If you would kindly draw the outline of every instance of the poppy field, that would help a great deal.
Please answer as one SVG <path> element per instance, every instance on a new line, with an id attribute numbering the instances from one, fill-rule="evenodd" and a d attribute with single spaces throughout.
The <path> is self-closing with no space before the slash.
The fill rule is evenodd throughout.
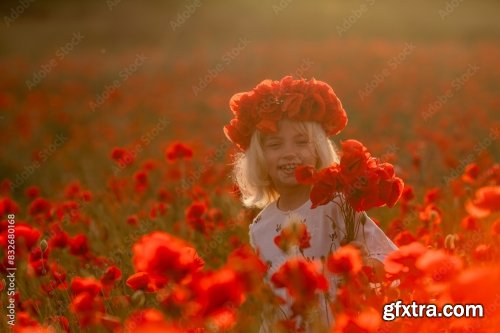
<path id="1" fill-rule="evenodd" d="M 219 1 L 154 2 L 143 6 L 119 0 L 78 5 L 74 3 L 11 1 L 1 5 L 4 14 L 1 40 L 7 45 L 0 53 L 0 138 L 0 286 L 0 332 L 258 332 L 263 307 L 280 301 L 263 281 L 267 267 L 249 245 L 248 226 L 260 210 L 243 208 L 238 189 L 231 178 L 233 155 L 238 151 L 224 136 L 223 127 L 232 117 L 228 102 L 233 94 L 251 89 L 264 79 L 278 80 L 287 75 L 330 83 L 348 115 L 346 129 L 332 138 L 337 148 L 356 139 L 403 182 L 400 199 L 388 195 L 391 207 L 370 208 L 367 213 L 399 248 L 388 256 L 379 275 L 365 266 L 357 248 L 346 245 L 319 264 L 291 258 L 271 279 L 276 287 L 286 288 L 303 316 L 313 316 L 317 295 L 327 289 L 318 265 L 343 278 L 331 308 L 336 324 L 330 332 L 497 332 L 500 327 L 500 98 L 500 45 L 497 41 L 500 30 L 488 14 L 499 5 L 485 0 L 482 9 L 471 9 L 469 2 L 449 1 L 415 10 L 415 17 L 433 16 L 428 26 L 437 34 L 426 35 L 424 26 L 406 26 L 400 34 L 382 24 L 387 4 L 369 1 L 331 6 L 322 0 L 315 10 L 293 1 L 268 1 L 266 6 L 243 0 L 232 8 Z M 481 316 L 440 317 L 424 310 L 404 314 L 403 308 L 385 306 L 398 300 L 402 304 L 435 304 L 439 310 L 446 304 L 481 305 Z M 301 332 L 297 322 L 293 318 L 277 323 L 273 332 Z M 467 14 L 494 26 L 482 37 L 480 20 L 462 20 Z M 286 238 L 299 239 L 306 230 L 291 230 Z M 393 18 L 394 24 L 405 25 L 405 18 Z M 317 194 L 317 201 L 329 201 L 328 195 Z M 260 25 L 256 23 L 257 14 L 264 15 Z M 369 188 L 365 199 L 374 197 Z"/>

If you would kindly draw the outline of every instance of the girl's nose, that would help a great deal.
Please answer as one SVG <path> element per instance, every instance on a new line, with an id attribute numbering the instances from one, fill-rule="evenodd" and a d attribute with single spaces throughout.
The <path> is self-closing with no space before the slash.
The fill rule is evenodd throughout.
<path id="1" fill-rule="evenodd" d="M 286 143 L 283 146 L 282 158 L 292 158 L 296 157 L 298 152 L 297 149 L 293 143 Z"/>

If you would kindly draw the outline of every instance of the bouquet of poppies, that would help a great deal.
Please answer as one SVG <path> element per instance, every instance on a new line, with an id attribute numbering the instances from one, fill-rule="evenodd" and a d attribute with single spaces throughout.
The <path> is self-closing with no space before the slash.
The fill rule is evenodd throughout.
<path id="1" fill-rule="evenodd" d="M 346 234 L 342 243 L 349 243 L 355 239 L 360 226 L 365 223 L 365 214 L 356 214 L 356 213 L 383 206 L 393 207 L 399 199 L 402 193 L 404 185 L 403 181 L 395 175 L 393 166 L 388 163 L 381 162 L 370 154 L 365 146 L 357 140 L 346 140 L 341 143 L 342 149 L 340 163 L 318 170 L 311 166 L 301 166 L 296 169 L 296 177 L 299 183 L 312 185 L 310 196 L 313 208 L 322 205 L 339 198 L 338 203 L 344 218 L 346 227 Z"/>

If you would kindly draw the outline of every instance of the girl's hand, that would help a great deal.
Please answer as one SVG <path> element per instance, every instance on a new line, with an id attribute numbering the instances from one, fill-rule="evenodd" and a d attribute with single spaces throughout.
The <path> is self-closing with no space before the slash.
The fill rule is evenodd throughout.
<path id="1" fill-rule="evenodd" d="M 382 262 L 374 258 L 368 257 L 369 254 L 366 247 L 362 242 L 357 241 L 353 241 L 349 243 L 349 244 L 355 247 L 359 250 L 363 260 L 363 264 L 364 266 L 368 266 L 372 268 L 374 273 L 377 280 L 382 280 L 385 274 L 385 271 L 384 266 Z"/>

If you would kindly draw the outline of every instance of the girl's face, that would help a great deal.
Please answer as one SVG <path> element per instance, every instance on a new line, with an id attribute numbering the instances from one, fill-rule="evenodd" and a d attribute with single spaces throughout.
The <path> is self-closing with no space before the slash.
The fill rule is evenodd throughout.
<path id="1" fill-rule="evenodd" d="M 318 156 L 313 144 L 307 134 L 299 130 L 298 122 L 285 119 L 278 123 L 278 132 L 264 136 L 263 143 L 263 147 L 264 157 L 267 163 L 268 171 L 270 177 L 279 194 L 283 190 L 288 190 L 301 185 L 297 183 L 295 176 L 295 167 L 302 165 L 311 165 L 315 167 L 318 161 Z"/>

